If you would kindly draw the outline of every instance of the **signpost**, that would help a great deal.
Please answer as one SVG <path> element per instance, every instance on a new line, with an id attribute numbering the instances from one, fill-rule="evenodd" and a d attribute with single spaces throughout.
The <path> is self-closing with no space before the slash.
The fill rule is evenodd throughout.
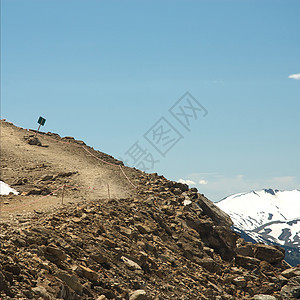
<path id="1" fill-rule="evenodd" d="M 39 125 L 38 130 L 37 128 L 36 135 L 34 136 L 36 136 L 41 126 L 45 126 L 44 125 L 46 121 L 46 119 L 40 116 L 37 122 Z"/>

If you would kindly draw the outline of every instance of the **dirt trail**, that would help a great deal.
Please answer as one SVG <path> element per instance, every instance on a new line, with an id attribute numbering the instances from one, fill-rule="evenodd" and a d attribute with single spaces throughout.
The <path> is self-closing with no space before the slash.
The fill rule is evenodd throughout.
<path id="1" fill-rule="evenodd" d="M 20 192 L 24 192 L 22 196 L 3 196 L 2 216 L 5 211 L 10 214 L 40 210 L 57 207 L 61 200 L 62 189 L 55 194 L 45 198 L 41 195 L 23 195 L 28 191 L 39 188 L 40 189 L 44 187 L 53 191 L 65 184 L 67 185 L 64 194 L 64 202 L 98 199 L 102 201 L 106 200 L 109 196 L 113 198 L 124 198 L 128 196 L 133 192 L 133 188 L 121 172 L 119 167 L 103 163 L 84 150 L 82 146 L 78 144 L 73 140 L 62 139 L 54 136 L 42 135 L 37 135 L 43 146 L 43 147 L 28 144 L 24 137 L 34 134 L 24 129 L 16 127 L 8 122 L 1 121 L 1 179 L 8 184 L 12 185 Z M 93 155 L 104 155 L 105 161 L 105 154 L 89 149 Z M 59 174 L 68 174 L 72 175 L 59 177 Z M 18 185 L 14 185 L 18 180 L 23 182 Z M 46 176 L 53 177 L 49 180 L 40 180 L 47 179 Z M 107 156 L 109 160 L 112 157 Z"/>

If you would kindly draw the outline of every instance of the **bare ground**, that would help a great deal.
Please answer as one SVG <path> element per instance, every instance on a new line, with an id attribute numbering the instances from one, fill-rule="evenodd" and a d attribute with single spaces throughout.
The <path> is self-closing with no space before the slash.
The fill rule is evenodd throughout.
<path id="1" fill-rule="evenodd" d="M 43 146 L 32 145 L 28 144 L 28 137 L 35 133 L 15 126 L 10 123 L 1 120 L 1 180 L 14 187 L 21 194 L 16 196 L 12 195 L 5 196 L 1 196 L 1 218 L 13 218 L 14 216 L 35 211 L 43 211 L 56 208 L 63 203 L 94 200 L 105 201 L 109 198 L 125 198 L 135 192 L 133 187 L 123 174 L 118 165 L 113 165 L 107 164 L 95 158 L 96 156 L 105 161 L 115 164 L 121 164 L 110 156 L 95 150 L 83 144 L 79 144 L 76 140 L 68 138 L 61 138 L 57 135 L 53 134 L 39 134 L 38 138 L 41 142 Z M 129 177 L 133 172 L 130 168 L 123 167 L 124 172 L 128 173 Z M 39 195 L 31 195 L 30 191 L 40 193 Z M 54 193 L 49 196 L 45 196 L 50 192 Z M 63 185 L 66 185 L 63 192 Z"/>

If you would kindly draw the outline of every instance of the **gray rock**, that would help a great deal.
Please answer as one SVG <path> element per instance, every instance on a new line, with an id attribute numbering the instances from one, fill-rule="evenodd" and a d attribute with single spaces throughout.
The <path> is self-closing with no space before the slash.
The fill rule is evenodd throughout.
<path id="1" fill-rule="evenodd" d="M 81 265 L 79 266 L 81 273 L 82 271 L 82 275 L 86 278 L 91 281 L 97 281 L 98 279 L 98 274 L 94 271 L 87 267 Z"/>
<path id="2" fill-rule="evenodd" d="M 53 175 L 45 175 L 40 179 L 43 181 L 48 181 L 53 179 Z"/>
<path id="3" fill-rule="evenodd" d="M 288 279 L 285 277 L 281 275 L 279 275 L 278 278 L 279 282 L 281 285 L 282 286 L 283 286 L 288 283 Z"/>
<path id="4" fill-rule="evenodd" d="M 69 274 L 65 271 L 60 271 L 56 273 L 55 276 L 63 281 L 72 289 L 76 292 L 81 295 L 83 290 L 83 287 L 78 280 L 78 279 L 75 275 L 71 275 Z"/>
<path id="5" fill-rule="evenodd" d="M 252 298 L 255 300 L 276 300 L 276 297 L 270 295 L 258 294 L 260 295 L 256 295 Z"/>
<path id="6" fill-rule="evenodd" d="M 20 265 L 9 263 L 7 264 L 5 264 L 4 267 L 5 270 L 15 275 L 19 275 L 21 271 L 20 267 L 18 266 Z"/>
<path id="7" fill-rule="evenodd" d="M 146 296 L 146 292 L 143 290 L 137 290 L 135 291 L 130 293 L 129 296 L 129 300 L 145 300 L 149 298 Z"/>
<path id="8" fill-rule="evenodd" d="M 139 231 L 141 234 L 147 234 L 151 233 L 151 231 L 150 227 L 146 226 L 148 225 L 142 224 L 137 224 L 136 227 Z"/>
<path id="9" fill-rule="evenodd" d="M 237 255 L 235 258 L 235 263 L 238 265 L 248 269 L 253 269 L 259 265 L 260 261 L 261 260 L 251 257 L 244 256 L 240 255 Z"/>
<path id="10" fill-rule="evenodd" d="M 290 268 L 282 272 L 281 275 L 283 275 L 285 277 L 289 279 L 289 278 L 297 276 L 300 276 L 300 268 L 294 267 L 292 268 Z"/>
<path id="11" fill-rule="evenodd" d="M 106 238 L 103 240 L 103 244 L 107 246 L 109 247 L 107 248 L 115 248 L 116 246 L 116 244 L 113 240 Z"/>
<path id="12" fill-rule="evenodd" d="M 55 259 L 53 260 L 54 259 L 50 256 L 53 256 L 59 260 L 64 260 L 68 257 L 67 256 L 63 250 L 56 247 L 52 245 L 50 245 L 46 247 L 46 250 L 45 257 L 51 261 L 51 257 L 52 259 L 52 261 L 55 261 Z"/>
<path id="13" fill-rule="evenodd" d="M 260 260 L 269 262 L 270 263 L 276 263 L 282 261 L 284 258 L 284 252 L 277 248 L 272 246 L 261 244 L 256 244 L 255 247 L 254 253 L 254 257 Z"/>
<path id="14" fill-rule="evenodd" d="M 182 192 L 183 191 L 179 188 L 175 188 L 171 189 L 171 190 L 174 195 L 180 195 Z"/>
<path id="15" fill-rule="evenodd" d="M 283 286 L 280 292 L 281 297 L 285 300 L 294 299 L 299 299 L 300 297 L 300 283 L 295 281 L 290 281 L 284 286 Z"/>
<path id="16" fill-rule="evenodd" d="M 37 295 L 43 298 L 44 299 L 50 299 L 50 296 L 45 287 L 41 286 L 37 286 L 37 287 L 32 288 L 32 291 Z"/>
<path id="17" fill-rule="evenodd" d="M 209 256 L 212 258 L 213 258 L 214 253 L 214 249 L 210 248 L 205 246 L 204 248 L 203 246 L 203 251 Z"/>
<path id="18" fill-rule="evenodd" d="M 181 194 L 181 192 L 184 192 L 188 191 L 189 188 L 188 185 L 181 183 L 172 181 L 168 181 L 166 185 L 168 187 L 171 189 L 179 189 Z"/>
<path id="19" fill-rule="evenodd" d="M 42 146 L 42 144 L 38 138 L 36 137 L 32 137 L 27 140 L 28 144 L 32 145 L 41 146 Z"/>
<path id="20" fill-rule="evenodd" d="M 40 195 L 41 194 L 41 190 L 39 189 L 33 189 L 29 191 L 25 194 L 28 196 L 29 195 Z"/>
<path id="21" fill-rule="evenodd" d="M 244 245 L 237 247 L 236 252 L 238 254 L 244 256 L 253 257 L 254 253 L 252 246 L 253 245 L 247 244 L 245 245 Z"/>
<path id="22" fill-rule="evenodd" d="M 107 263 L 107 259 L 103 254 L 99 252 L 100 253 L 95 253 L 91 254 L 91 258 L 97 262 L 101 264 L 103 263 Z"/>
<path id="23" fill-rule="evenodd" d="M 207 257 L 209 258 L 197 259 L 197 263 L 198 263 L 207 270 L 212 273 L 216 273 L 220 271 L 221 268 L 219 264 L 212 259 L 213 258 Z"/>
<path id="24" fill-rule="evenodd" d="M 208 216 L 213 220 L 219 225 L 230 226 L 234 224 L 229 216 L 229 215 L 224 212 L 211 201 L 206 198 L 207 197 L 201 196 L 199 200 L 197 201 L 198 205 L 202 208 L 204 214 L 206 214 Z"/>
<path id="25" fill-rule="evenodd" d="M 28 183 L 28 179 L 26 178 L 18 178 L 14 184 L 15 185 L 23 185 L 27 183 Z"/>
<path id="26" fill-rule="evenodd" d="M 128 237 L 130 237 L 132 233 L 132 230 L 131 229 L 126 227 L 120 226 L 119 231 L 120 229 L 120 233 Z"/>
<path id="27" fill-rule="evenodd" d="M 240 276 L 238 277 L 233 279 L 233 284 L 239 287 L 246 287 L 247 283 L 246 279 L 242 276 Z"/>
<path id="28" fill-rule="evenodd" d="M 128 268 L 132 270 L 142 270 L 142 268 L 135 262 L 131 260 L 124 256 L 122 256 L 121 259 Z"/>
<path id="29" fill-rule="evenodd" d="M 4 275 L 0 270 L 0 292 L 1 290 L 6 291 L 8 288 L 8 284 L 6 280 L 5 281 L 5 277 Z"/>

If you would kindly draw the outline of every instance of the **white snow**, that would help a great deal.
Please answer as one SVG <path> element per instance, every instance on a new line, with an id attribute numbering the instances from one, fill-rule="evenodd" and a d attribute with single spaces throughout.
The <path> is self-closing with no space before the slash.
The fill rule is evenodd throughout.
<path id="1" fill-rule="evenodd" d="M 296 237 L 300 238 L 300 221 L 295 221 L 292 223 L 285 223 L 287 222 L 281 223 L 277 223 L 268 225 L 262 230 L 258 232 L 261 233 L 266 229 L 269 230 L 270 228 L 271 232 L 268 234 L 277 240 L 275 241 L 279 244 L 283 244 L 285 242 L 279 239 L 279 238 L 282 233 L 283 228 L 284 229 L 289 231 L 291 235 L 290 234 L 289 240 L 292 242 L 296 242 Z"/>
<path id="2" fill-rule="evenodd" d="M 295 240 L 300 238 L 300 190 L 282 191 L 269 189 L 265 190 L 254 191 L 247 193 L 241 193 L 227 197 L 215 204 L 228 214 L 229 214 L 234 224 L 238 229 L 243 230 L 249 235 L 257 241 L 261 240 L 261 234 L 266 236 L 266 232 L 269 237 L 272 241 L 282 245 L 288 241 L 278 240 L 283 231 L 289 231 L 292 235 L 287 239 L 298 244 Z"/>
<path id="3" fill-rule="evenodd" d="M 227 213 L 234 216 L 233 219 L 238 219 L 242 222 L 247 222 L 247 230 L 253 229 L 260 225 L 264 224 L 268 222 L 278 220 L 285 221 L 289 219 L 300 218 L 300 190 L 287 191 L 269 190 L 262 190 L 258 191 L 253 191 L 249 193 L 242 193 L 230 196 L 219 202 L 214 203 Z M 253 223 L 251 225 L 251 219 Z M 243 218 L 243 221 L 240 219 Z"/>
<path id="4" fill-rule="evenodd" d="M 8 195 L 10 192 L 17 195 L 19 193 L 14 189 L 12 188 L 7 184 L 2 181 L 0 181 L 0 195 Z"/>

